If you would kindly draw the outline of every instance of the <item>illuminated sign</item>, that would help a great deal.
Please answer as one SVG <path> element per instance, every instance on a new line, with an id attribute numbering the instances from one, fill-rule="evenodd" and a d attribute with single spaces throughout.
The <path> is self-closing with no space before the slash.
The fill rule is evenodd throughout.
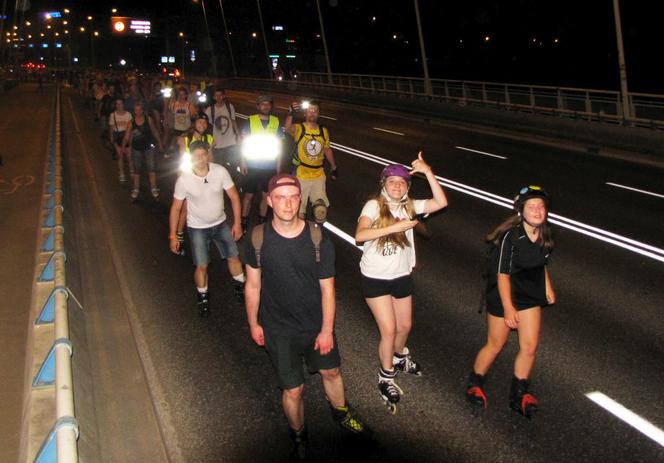
<path id="1" fill-rule="evenodd" d="M 146 35 L 150 34 L 151 30 L 151 22 L 147 20 L 143 20 L 131 19 L 130 25 L 130 29 L 131 29 L 137 34 L 141 34 Z"/>
<path id="2" fill-rule="evenodd" d="M 126 32 L 129 20 L 129 18 L 123 17 L 112 17 L 111 20 L 112 28 L 112 32 L 118 34 L 123 34 Z"/>
<path id="3" fill-rule="evenodd" d="M 142 19 L 138 19 L 127 17 L 119 17 L 115 16 L 111 18 L 112 30 L 115 34 L 125 34 L 129 32 L 139 35 L 149 35 L 151 32 L 151 21 Z"/>
<path id="4" fill-rule="evenodd" d="M 283 31 L 284 29 L 285 28 L 281 25 L 274 25 L 273 27 L 272 25 L 272 30 L 277 31 Z"/>
<path id="5" fill-rule="evenodd" d="M 50 46 L 46 43 L 42 43 L 42 48 L 47 48 Z"/>
<path id="6" fill-rule="evenodd" d="M 55 44 L 56 48 L 62 48 L 62 43 L 57 43 Z"/>
<path id="7" fill-rule="evenodd" d="M 196 60 L 196 55 L 195 50 L 191 50 L 190 53 L 190 60 L 191 62 L 195 62 Z"/>
<path id="8" fill-rule="evenodd" d="M 53 11 L 49 12 L 46 12 L 45 15 L 46 19 L 57 18 L 61 18 L 61 13 L 58 11 Z"/>
<path id="9" fill-rule="evenodd" d="M 168 61 L 168 57 L 166 56 L 161 56 L 161 63 L 167 63 Z"/>
<path id="10" fill-rule="evenodd" d="M 168 59 L 168 63 L 175 63 L 175 57 L 171 56 L 169 56 Z"/>

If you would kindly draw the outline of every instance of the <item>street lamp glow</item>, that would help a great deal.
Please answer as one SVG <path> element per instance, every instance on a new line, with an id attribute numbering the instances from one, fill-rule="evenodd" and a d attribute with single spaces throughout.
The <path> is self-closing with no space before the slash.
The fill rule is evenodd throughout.
<path id="1" fill-rule="evenodd" d="M 484 36 L 484 40 L 485 42 L 489 42 L 491 38 L 489 37 L 491 36 L 486 35 L 488 36 Z"/>
<path id="2" fill-rule="evenodd" d="M 94 18 L 91 16 L 87 16 L 87 20 L 90 21 Z"/>
<path id="3" fill-rule="evenodd" d="M 94 36 L 97 37 L 99 36 L 99 32 L 98 31 L 94 31 Z"/>
<path id="4" fill-rule="evenodd" d="M 66 21 L 65 19 L 63 22 L 63 25 L 67 25 L 68 23 L 67 19 Z"/>
<path id="5" fill-rule="evenodd" d="M 80 27 L 80 32 L 85 32 L 85 28 L 84 27 Z"/>
<path id="6" fill-rule="evenodd" d="M 32 35 L 30 34 L 28 34 L 28 39 L 32 39 Z"/>
<path id="7" fill-rule="evenodd" d="M 18 26 L 14 25 L 13 28 L 14 30 L 18 30 Z"/>
<path id="8" fill-rule="evenodd" d="M 26 21 L 26 26 L 31 26 L 31 22 L 30 21 Z"/>
<path id="9" fill-rule="evenodd" d="M 47 29 L 51 29 L 53 27 L 51 25 L 47 25 Z"/>
<path id="10" fill-rule="evenodd" d="M 69 31 L 65 29 L 64 32 L 64 34 L 68 34 L 69 32 Z"/>
<path id="11" fill-rule="evenodd" d="M 70 12 L 70 10 L 66 8 L 65 7 L 64 12 L 65 14 L 69 14 Z"/>
<path id="12" fill-rule="evenodd" d="M 40 34 L 41 37 L 44 37 L 45 35 L 42 31 Z"/>
<path id="13" fill-rule="evenodd" d="M 184 38 L 184 33 L 183 32 L 179 32 L 178 36 L 182 38 L 183 36 Z"/>
<path id="14" fill-rule="evenodd" d="M 256 32 L 252 32 L 251 35 L 252 38 L 256 38 L 257 37 L 257 33 Z"/>
<path id="15" fill-rule="evenodd" d="M 45 15 L 45 19 L 48 20 L 50 20 L 52 18 L 51 15 L 52 14 L 46 13 Z"/>
<path id="16" fill-rule="evenodd" d="M 119 63 L 120 63 L 120 65 L 124 66 L 126 65 L 126 61 L 125 59 L 121 59 Z"/>
<path id="17" fill-rule="evenodd" d="M 113 13 L 117 13 L 117 8 L 112 8 L 111 11 Z"/>
<path id="18" fill-rule="evenodd" d="M 59 34 L 58 32 L 54 32 L 56 33 L 54 34 L 56 37 L 60 35 Z"/>

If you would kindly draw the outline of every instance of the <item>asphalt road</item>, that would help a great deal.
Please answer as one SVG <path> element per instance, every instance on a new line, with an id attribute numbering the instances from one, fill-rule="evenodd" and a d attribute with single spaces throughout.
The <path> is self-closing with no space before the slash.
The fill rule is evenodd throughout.
<path id="1" fill-rule="evenodd" d="M 306 380 L 305 404 L 314 461 L 535 461 L 663 461 L 664 448 L 592 402 L 584 394 L 598 390 L 659 427 L 664 429 L 664 320 L 660 315 L 664 276 L 663 262 L 560 226 L 555 228 L 556 247 L 550 268 L 559 303 L 545 310 L 541 345 L 532 383 L 541 404 L 540 413 L 531 423 L 508 409 L 507 402 L 516 338 L 512 339 L 490 373 L 488 386 L 489 410 L 474 418 L 463 394 L 468 372 L 486 334 L 483 316 L 478 315 L 485 247 L 481 237 L 508 214 L 506 208 L 449 188 L 450 208 L 428 220 L 434 238 L 417 242 L 415 321 L 409 347 L 426 372 L 421 378 L 405 377 L 398 382 L 406 392 L 396 416 L 388 415 L 376 391 L 378 331 L 360 293 L 358 249 L 334 236 L 337 253 L 337 328 L 348 398 L 373 431 L 372 439 L 360 440 L 345 435 L 330 418 L 318 376 Z M 191 261 L 168 252 L 167 212 L 174 179 L 173 166 L 164 161 L 160 167 L 161 201 L 155 204 L 146 198 L 131 205 L 128 191 L 121 189 L 110 153 L 102 147 L 91 114 L 74 95 L 66 92 L 63 99 L 65 143 L 71 146 L 82 137 L 94 169 L 93 178 L 105 207 L 96 212 L 105 216 L 130 292 L 134 334 L 146 350 L 153 367 L 146 370 L 166 445 L 174 461 L 203 462 L 286 461 L 289 445 L 277 385 L 266 354 L 250 340 L 243 307 L 234 301 L 226 264 L 216 259 L 209 268 L 213 316 L 203 321 L 196 314 Z M 391 116 L 326 102 L 321 113 L 335 143 L 397 162 L 409 163 L 420 149 L 440 176 L 508 199 L 524 183 L 544 184 L 553 196 L 553 212 L 659 248 L 664 247 L 664 198 L 605 185 L 612 182 L 664 195 L 662 171 L 510 139 L 408 119 L 405 113 Z M 352 235 L 363 201 L 376 190 L 381 165 L 339 150 L 335 149 L 341 173 L 338 182 L 329 183 L 330 223 Z M 231 92 L 239 113 L 249 114 L 255 94 Z M 427 196 L 426 185 L 417 179 L 412 190 L 415 197 Z M 80 169 L 82 153 L 72 153 L 71 168 Z M 277 98 L 276 107 L 287 107 L 289 98 Z M 502 159 L 455 147 L 471 149 L 508 158 Z"/>

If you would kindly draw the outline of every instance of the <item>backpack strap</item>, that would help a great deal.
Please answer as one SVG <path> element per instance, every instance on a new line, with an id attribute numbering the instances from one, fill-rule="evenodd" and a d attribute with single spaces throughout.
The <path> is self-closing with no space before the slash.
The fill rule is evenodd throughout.
<path id="1" fill-rule="evenodd" d="M 322 230 L 319 224 L 312 221 L 308 221 L 310 232 L 311 239 L 314 246 L 315 255 L 315 259 L 316 263 L 320 263 L 320 253 L 322 238 Z"/>
<path id="2" fill-rule="evenodd" d="M 254 251 L 258 268 L 262 267 L 261 266 L 261 251 L 264 239 L 264 223 L 255 226 L 252 230 L 251 237 L 251 241 Z"/>

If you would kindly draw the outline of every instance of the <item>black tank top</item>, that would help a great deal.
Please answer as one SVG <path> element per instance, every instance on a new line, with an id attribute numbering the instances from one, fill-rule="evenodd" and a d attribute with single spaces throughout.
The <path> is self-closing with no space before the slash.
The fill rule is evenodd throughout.
<path id="1" fill-rule="evenodd" d="M 132 134 L 132 148 L 138 150 L 143 151 L 148 149 L 154 145 L 154 138 L 151 131 L 147 118 L 144 118 L 143 124 L 139 125 L 136 120 L 133 121 Z"/>

